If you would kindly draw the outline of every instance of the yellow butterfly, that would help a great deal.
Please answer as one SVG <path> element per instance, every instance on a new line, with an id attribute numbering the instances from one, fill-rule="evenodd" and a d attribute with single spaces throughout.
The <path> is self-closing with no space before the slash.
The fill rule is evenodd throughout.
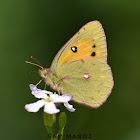
<path id="1" fill-rule="evenodd" d="M 74 101 L 80 104 L 94 108 L 96 108 L 103 104 L 106 100 L 107 98 L 110 94 L 114 84 L 111 70 L 108 64 L 107 63 L 107 50 L 106 39 L 104 31 L 99 21 L 91 21 L 84 26 L 65 44 L 57 54 L 54 59 L 52 63 L 50 68 L 42 68 L 39 72 L 40 75 L 44 80 L 46 84 L 51 86 L 54 90 L 56 90 L 60 93 L 73 95 L 73 101 Z"/>

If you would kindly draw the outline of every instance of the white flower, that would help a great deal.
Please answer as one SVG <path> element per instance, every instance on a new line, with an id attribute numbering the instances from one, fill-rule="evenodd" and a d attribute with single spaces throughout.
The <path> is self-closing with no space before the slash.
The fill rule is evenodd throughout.
<path id="1" fill-rule="evenodd" d="M 39 100 L 36 102 L 28 104 L 25 105 L 25 109 L 29 112 L 35 112 L 39 111 L 40 108 L 44 106 L 44 112 L 48 113 L 49 114 L 55 114 L 59 112 L 60 110 L 56 108 L 55 102 L 56 103 L 64 103 L 64 105 L 69 111 L 73 112 L 75 111 L 75 107 L 74 109 L 72 104 L 71 106 L 68 102 L 69 101 L 73 98 L 72 97 L 71 95 L 66 95 L 68 94 L 63 95 L 53 94 L 52 92 L 45 90 L 38 89 L 35 85 L 31 84 L 30 85 L 30 89 L 32 90 L 32 94 L 37 98 L 42 99 L 40 100 Z"/>

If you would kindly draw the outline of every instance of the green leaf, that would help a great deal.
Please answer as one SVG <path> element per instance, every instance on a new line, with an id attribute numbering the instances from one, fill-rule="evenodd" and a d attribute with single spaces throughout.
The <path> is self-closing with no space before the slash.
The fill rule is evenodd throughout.
<path id="1" fill-rule="evenodd" d="M 48 114 L 44 112 L 44 125 L 47 127 L 52 127 L 55 122 L 56 122 L 56 114 Z"/>
<path id="2" fill-rule="evenodd" d="M 64 128 L 66 124 L 66 113 L 64 112 L 62 112 L 59 117 L 59 124 L 60 128 Z"/>

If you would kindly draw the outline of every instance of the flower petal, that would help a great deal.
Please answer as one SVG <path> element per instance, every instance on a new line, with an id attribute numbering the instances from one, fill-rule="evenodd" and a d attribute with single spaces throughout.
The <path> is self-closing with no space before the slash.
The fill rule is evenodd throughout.
<path id="1" fill-rule="evenodd" d="M 52 92 L 45 90 L 38 89 L 35 85 L 31 84 L 29 85 L 33 95 L 37 98 L 42 98 L 46 99 L 48 96 L 45 94 L 52 94 Z"/>
<path id="2" fill-rule="evenodd" d="M 38 101 L 33 103 L 27 104 L 25 105 L 25 109 L 29 112 L 35 112 L 39 111 L 39 109 L 45 105 L 45 101 L 44 100 L 40 100 Z"/>
<path id="3" fill-rule="evenodd" d="M 41 98 L 47 99 L 46 98 L 48 97 L 46 93 L 42 90 L 38 91 L 37 89 L 36 91 L 32 91 L 32 93 L 35 97 L 40 99 Z"/>
<path id="4" fill-rule="evenodd" d="M 31 91 L 37 90 L 37 87 L 35 85 L 31 84 L 29 86 Z"/>
<path id="5" fill-rule="evenodd" d="M 71 100 L 72 100 L 72 96 L 70 95 L 65 94 L 65 95 L 51 94 L 50 95 L 50 99 L 55 103 L 67 102 Z"/>
<path id="6" fill-rule="evenodd" d="M 55 104 L 52 102 L 47 102 L 45 103 L 44 112 L 50 114 L 55 114 L 59 112 L 60 110 L 56 108 Z"/>
<path id="7" fill-rule="evenodd" d="M 65 102 L 64 105 L 70 112 L 73 112 L 77 109 L 73 108 L 73 105 L 72 105 L 67 102 Z"/>
<path id="8" fill-rule="evenodd" d="M 52 92 L 46 90 L 42 90 L 36 87 L 35 85 L 31 84 L 29 86 L 32 92 L 33 91 L 42 91 L 47 94 L 51 94 Z"/>

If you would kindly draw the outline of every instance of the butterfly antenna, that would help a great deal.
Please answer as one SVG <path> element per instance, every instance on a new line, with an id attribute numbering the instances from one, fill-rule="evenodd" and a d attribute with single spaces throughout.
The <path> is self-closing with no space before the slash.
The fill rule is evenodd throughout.
<path id="1" fill-rule="evenodd" d="M 37 64 L 27 61 L 24 62 L 27 63 L 38 66 L 39 67 L 42 69 L 43 69 L 45 68 Z"/>
<path id="2" fill-rule="evenodd" d="M 31 58 L 32 59 L 36 62 L 42 67 L 45 68 L 38 62 L 40 61 L 37 61 L 32 55 Z"/>

